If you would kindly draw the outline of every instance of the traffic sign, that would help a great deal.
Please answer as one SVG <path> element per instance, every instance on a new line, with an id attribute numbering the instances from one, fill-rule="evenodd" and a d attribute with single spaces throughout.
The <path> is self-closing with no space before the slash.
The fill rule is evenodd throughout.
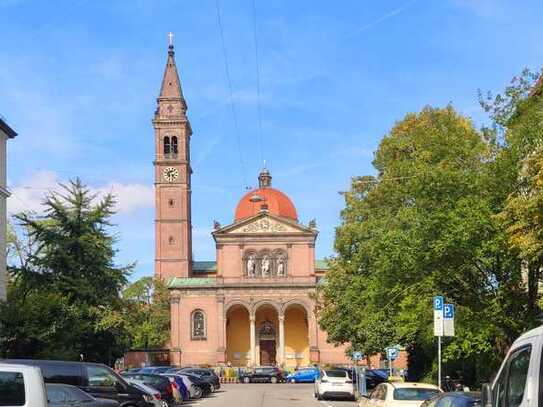
<path id="1" fill-rule="evenodd" d="M 352 359 L 353 361 L 357 361 L 362 360 L 363 356 L 363 353 L 360 351 L 356 351 L 352 353 Z"/>
<path id="2" fill-rule="evenodd" d="M 453 304 L 444 304 L 443 315 L 444 319 L 443 322 L 444 332 L 444 336 L 455 336 L 454 321 L 455 312 L 455 308 Z"/>
<path id="3" fill-rule="evenodd" d="M 443 296 L 436 296 L 433 298 L 434 320 L 434 336 L 443 336 L 444 334 L 443 316 L 444 300 Z"/>
<path id="4" fill-rule="evenodd" d="M 454 305 L 452 304 L 444 304 L 443 312 L 444 316 L 444 319 L 454 319 L 455 311 Z"/>
<path id="5" fill-rule="evenodd" d="M 444 297 L 442 296 L 435 296 L 433 299 L 433 307 L 435 311 L 439 311 L 443 310 L 444 301 Z"/>
<path id="6" fill-rule="evenodd" d="M 387 358 L 390 360 L 395 360 L 399 357 L 400 349 L 397 347 L 390 347 L 386 349 L 387 353 Z"/>

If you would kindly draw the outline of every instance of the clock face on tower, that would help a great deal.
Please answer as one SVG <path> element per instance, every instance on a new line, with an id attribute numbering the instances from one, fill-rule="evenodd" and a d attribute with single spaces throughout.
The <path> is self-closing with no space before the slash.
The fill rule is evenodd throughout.
<path id="1" fill-rule="evenodd" d="M 166 181 L 171 182 L 173 182 L 178 178 L 179 174 L 179 170 L 173 167 L 167 167 L 163 169 L 163 177 Z"/>

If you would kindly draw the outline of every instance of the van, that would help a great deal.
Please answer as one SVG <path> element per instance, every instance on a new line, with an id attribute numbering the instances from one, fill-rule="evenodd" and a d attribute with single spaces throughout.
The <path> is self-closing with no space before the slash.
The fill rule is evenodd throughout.
<path id="1" fill-rule="evenodd" d="M 59 383 L 73 385 L 78 387 L 84 391 L 97 398 L 110 399 L 118 401 L 121 407 L 153 407 L 152 401 L 147 393 L 129 384 L 119 375 L 106 365 L 96 363 L 46 360 L 16 359 L 18 360 L 0 360 L 0 363 L 6 363 L 40 367 L 45 383 Z"/>
<path id="2" fill-rule="evenodd" d="M 47 407 L 48 404 L 45 387 L 41 372 L 39 368 L 30 366 L 23 366 L 15 364 L 8 364 L 0 363 L 0 406 L 13 407 Z"/>
<path id="3" fill-rule="evenodd" d="M 483 385 L 482 394 L 482 407 L 532 407 L 543 406 L 543 351 L 543 327 L 539 327 L 522 335 L 513 343 L 496 376 L 492 383 Z"/>

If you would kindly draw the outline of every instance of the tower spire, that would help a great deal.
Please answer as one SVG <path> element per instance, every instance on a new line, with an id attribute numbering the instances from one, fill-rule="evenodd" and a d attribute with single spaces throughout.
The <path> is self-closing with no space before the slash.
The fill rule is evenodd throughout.
<path id="1" fill-rule="evenodd" d="M 168 35 L 168 56 L 159 96 L 159 100 L 165 98 L 173 100 L 182 100 L 184 105 L 184 99 L 181 87 L 181 83 L 179 77 L 175 61 L 175 55 L 173 43 L 173 34 L 171 31 Z"/>

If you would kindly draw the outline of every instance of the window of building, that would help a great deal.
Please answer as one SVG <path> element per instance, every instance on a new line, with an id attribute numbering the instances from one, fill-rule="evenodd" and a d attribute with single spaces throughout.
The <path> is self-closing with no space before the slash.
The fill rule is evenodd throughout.
<path id="1" fill-rule="evenodd" d="M 191 321 L 191 331 L 193 340 L 206 340 L 206 324 L 205 315 L 203 311 L 199 310 L 195 310 L 192 314 Z"/>
<path id="2" fill-rule="evenodd" d="M 167 135 L 165 138 L 164 136 L 163 143 L 164 153 L 165 155 L 169 155 L 171 151 L 170 139 Z"/>
<path id="3" fill-rule="evenodd" d="M 173 245 L 175 241 L 173 237 L 171 235 L 168 240 L 168 243 L 171 245 Z"/>
<path id="4" fill-rule="evenodd" d="M 169 207 L 174 207 L 175 201 L 173 199 L 169 199 L 168 202 Z"/>
<path id="5" fill-rule="evenodd" d="M 176 136 L 173 136 L 171 140 L 171 153 L 177 155 L 178 153 L 178 140 Z"/>

